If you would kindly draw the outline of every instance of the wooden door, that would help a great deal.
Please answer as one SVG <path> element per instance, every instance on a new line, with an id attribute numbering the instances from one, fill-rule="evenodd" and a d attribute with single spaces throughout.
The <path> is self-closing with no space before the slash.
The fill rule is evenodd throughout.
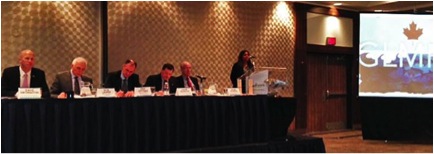
<path id="1" fill-rule="evenodd" d="M 347 87 L 348 77 L 347 72 L 350 67 L 347 62 L 348 61 L 348 57 L 344 55 L 316 54 L 307 54 L 307 127 L 307 131 L 310 132 L 324 131 L 345 129 L 347 125 Z"/>

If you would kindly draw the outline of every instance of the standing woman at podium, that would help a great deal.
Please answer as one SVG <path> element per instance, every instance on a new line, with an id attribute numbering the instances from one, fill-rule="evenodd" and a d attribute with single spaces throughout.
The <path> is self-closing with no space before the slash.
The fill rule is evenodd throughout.
<path id="1" fill-rule="evenodd" d="M 249 51 L 247 50 L 241 50 L 238 56 L 238 61 L 234 64 L 232 68 L 230 77 L 233 87 L 236 88 L 237 86 L 237 80 L 238 78 L 242 79 L 242 92 L 245 93 L 246 93 L 245 88 L 245 77 L 249 74 L 254 71 L 254 66 L 252 62 L 251 61 L 252 56 L 251 56 Z"/>

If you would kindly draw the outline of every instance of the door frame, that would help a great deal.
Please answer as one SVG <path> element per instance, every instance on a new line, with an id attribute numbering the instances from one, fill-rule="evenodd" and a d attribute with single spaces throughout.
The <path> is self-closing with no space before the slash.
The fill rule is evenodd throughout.
<path id="1" fill-rule="evenodd" d="M 295 129 L 301 131 L 305 130 L 307 125 L 307 107 L 306 103 L 308 95 L 307 92 L 307 72 L 306 59 L 307 53 L 314 52 L 330 54 L 345 54 L 351 57 L 351 70 L 347 73 L 351 73 L 350 78 L 350 82 L 347 82 L 350 91 L 348 94 L 347 109 L 347 128 L 355 128 L 361 126 L 360 105 L 357 101 L 358 85 L 358 78 L 359 30 L 359 22 L 360 14 L 356 12 L 338 9 L 339 14 L 334 16 L 351 18 L 353 21 L 353 47 L 347 47 L 325 46 L 307 44 L 307 12 L 323 14 L 328 15 L 332 15 L 329 11 L 330 8 L 326 7 L 313 6 L 308 4 L 294 3 L 293 7 L 295 11 L 296 21 L 295 19 L 296 26 L 295 30 L 297 35 L 296 37 L 294 71 L 294 95 L 297 100 L 297 110 L 295 124 Z"/>
<path id="2" fill-rule="evenodd" d="M 347 66 L 348 64 L 347 71 L 347 112 L 346 114 L 347 118 L 346 127 L 347 129 L 358 128 L 360 127 L 360 105 L 357 101 L 358 81 L 357 77 L 358 67 L 358 52 L 353 50 L 355 48 L 345 47 L 326 46 L 314 45 L 306 45 L 306 52 L 302 53 L 303 58 L 300 58 L 300 53 L 296 61 L 300 67 L 296 66 L 295 85 L 295 89 L 294 91 L 298 101 L 298 105 L 295 125 L 296 129 L 307 129 L 307 102 L 307 96 L 308 98 L 307 89 L 307 65 L 306 63 L 308 53 L 319 53 L 327 55 L 342 55 L 348 57 Z"/>
<path id="3" fill-rule="evenodd" d="M 308 79 L 306 82 L 306 92 L 309 93 L 306 99 L 306 109 L 309 113 L 307 119 L 306 119 L 309 124 L 315 124 L 316 126 L 312 127 L 306 124 L 306 131 L 328 131 L 327 127 L 327 121 L 332 119 L 325 118 L 328 110 L 322 110 L 322 108 L 332 103 L 336 105 L 334 101 L 328 99 L 336 99 L 336 97 L 340 97 L 341 101 L 345 101 L 341 105 L 337 106 L 333 106 L 332 111 L 336 111 L 340 109 L 335 109 L 333 108 L 345 107 L 345 111 L 340 113 L 344 118 L 337 118 L 345 121 L 341 121 L 345 123 L 344 129 L 349 129 L 353 128 L 353 124 L 352 115 L 353 113 L 351 99 L 351 95 L 352 89 L 351 85 L 352 56 L 348 54 L 332 54 L 328 53 L 308 52 L 306 58 L 306 79 Z M 330 58 L 338 58 L 340 57 L 345 58 L 345 62 L 338 64 L 342 67 L 340 68 L 344 67 L 345 74 L 339 74 L 344 75 L 345 85 L 340 85 L 345 87 L 345 91 L 333 91 L 334 87 L 328 84 L 330 79 L 329 74 L 324 74 L 324 77 L 319 78 L 313 77 L 318 75 L 317 71 L 323 71 L 318 74 L 327 73 L 330 71 L 325 69 L 329 68 L 329 62 Z M 312 89 L 312 84 L 318 84 L 318 90 Z M 318 112 L 312 114 L 312 108 L 313 109 Z M 326 90 L 333 90 L 329 92 L 331 93 L 326 93 Z M 323 124 L 321 120 L 326 120 Z M 310 68 L 314 68 L 314 70 L 309 70 Z M 311 63 L 313 59 L 315 62 Z M 336 115 L 333 116 L 336 118 Z M 321 104 L 326 103 L 328 104 Z"/>

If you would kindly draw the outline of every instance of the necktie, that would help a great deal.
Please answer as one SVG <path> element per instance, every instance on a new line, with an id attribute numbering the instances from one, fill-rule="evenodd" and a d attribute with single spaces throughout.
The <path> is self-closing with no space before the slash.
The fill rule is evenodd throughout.
<path id="1" fill-rule="evenodd" d="M 193 90 L 194 90 L 194 86 L 190 78 L 191 77 L 187 77 L 187 83 L 189 87 Z"/>
<path id="2" fill-rule="evenodd" d="M 168 91 L 169 90 L 169 86 L 167 81 L 164 81 L 163 87 L 162 85 L 163 89 L 162 87 L 163 90 L 164 91 Z"/>
<path id="3" fill-rule="evenodd" d="M 80 87 L 78 77 L 74 77 L 74 93 L 78 95 L 80 95 Z"/>
<path id="4" fill-rule="evenodd" d="M 22 87 L 25 88 L 29 88 L 28 79 L 28 75 L 26 72 L 23 76 L 23 82 Z"/>
<path id="5" fill-rule="evenodd" d="M 127 92 L 128 90 L 128 86 L 127 79 L 123 79 L 122 82 L 121 89 L 123 92 Z"/>

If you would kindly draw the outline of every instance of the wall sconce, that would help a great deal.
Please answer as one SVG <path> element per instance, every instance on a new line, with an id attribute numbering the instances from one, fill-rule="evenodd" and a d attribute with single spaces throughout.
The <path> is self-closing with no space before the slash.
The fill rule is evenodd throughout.
<path id="1" fill-rule="evenodd" d="M 336 44 L 336 38 L 334 37 L 326 37 L 326 45 L 329 46 L 335 46 Z"/>

